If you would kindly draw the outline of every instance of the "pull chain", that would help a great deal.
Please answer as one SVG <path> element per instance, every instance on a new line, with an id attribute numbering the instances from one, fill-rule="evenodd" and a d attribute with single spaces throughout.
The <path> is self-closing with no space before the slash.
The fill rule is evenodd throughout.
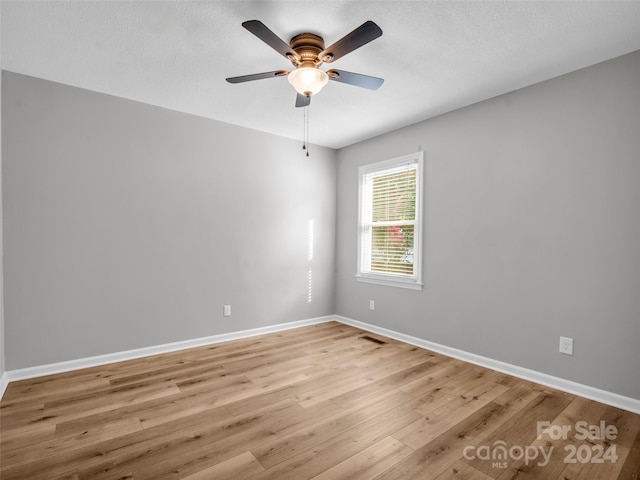
<path id="1" fill-rule="evenodd" d="M 309 110 L 309 104 L 306 108 L 305 106 L 306 116 L 305 137 L 306 137 L 305 141 L 306 145 L 306 156 L 309 157 L 309 119 L 310 115 Z"/>
<path id="2" fill-rule="evenodd" d="M 306 105 L 303 109 L 303 144 L 302 149 L 306 151 L 306 130 L 307 108 Z"/>
<path id="3" fill-rule="evenodd" d="M 303 145 L 301 149 L 306 150 L 306 156 L 309 157 L 309 110 L 308 112 L 309 107 L 308 105 L 304 107 L 303 131 Z"/>

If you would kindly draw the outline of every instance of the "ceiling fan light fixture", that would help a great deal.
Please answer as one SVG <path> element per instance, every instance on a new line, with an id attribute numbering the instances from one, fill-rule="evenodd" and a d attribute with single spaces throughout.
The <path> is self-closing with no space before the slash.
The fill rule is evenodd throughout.
<path id="1" fill-rule="evenodd" d="M 298 93 L 305 96 L 310 96 L 316 94 L 327 84 L 329 77 L 325 72 L 315 67 L 299 67 L 292 71 L 288 75 L 288 80 Z"/>

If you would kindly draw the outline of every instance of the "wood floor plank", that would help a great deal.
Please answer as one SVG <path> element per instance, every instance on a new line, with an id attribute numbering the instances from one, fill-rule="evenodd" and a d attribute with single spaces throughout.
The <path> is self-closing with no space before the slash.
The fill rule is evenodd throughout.
<path id="1" fill-rule="evenodd" d="M 99 389 L 92 393 L 85 394 L 65 400 L 56 400 L 44 404 L 44 415 L 53 418 L 75 418 L 80 415 L 105 411 L 168 396 L 177 394 L 181 392 L 176 384 L 170 383 L 155 384 L 148 382 L 143 382 L 138 384 Z"/>
<path id="2" fill-rule="evenodd" d="M 377 480 L 401 480 L 417 478 L 435 477 L 443 472 L 450 466 L 461 458 L 465 447 L 473 443 L 476 438 L 485 434 L 496 428 L 489 425 L 503 425 L 508 417 L 508 408 L 504 406 L 490 403 L 474 413 L 455 426 L 420 448 L 400 462 L 375 478 Z"/>
<path id="3" fill-rule="evenodd" d="M 264 470 L 262 466 L 254 456 L 249 452 L 245 452 L 228 460 L 215 465 L 182 478 L 182 480 L 233 480 L 244 479 Z"/>
<path id="4" fill-rule="evenodd" d="M 640 415 L 571 395 L 335 322 L 322 324 L 130 360 L 112 364 L 10 383 L 0 403 L 0 479 L 5 480 L 201 480 L 208 479 L 259 480 L 409 479 L 502 480 L 517 478 L 548 480 L 638 480 L 640 476 Z M 467 453 L 502 442 L 509 446 L 554 448 L 556 452 L 545 466 L 532 466 L 521 459 L 497 464 Z M 585 422 L 616 426 L 617 438 L 582 441 L 538 436 L 535 424 L 542 419 L 554 427 Z M 616 447 L 617 461 L 604 463 L 565 463 L 566 449 L 588 445 L 592 449 Z M 366 340 L 367 335 L 384 343 Z"/>
<path id="5" fill-rule="evenodd" d="M 629 448 L 627 455 L 622 464 L 621 460 L 621 469 L 617 479 L 624 480 L 636 480 L 640 479 L 640 430 L 637 434 Z"/>
<path id="6" fill-rule="evenodd" d="M 7 432 L 1 435 L 0 452 L 4 452 L 4 457 L 7 458 L 7 455 L 14 450 L 32 450 L 33 446 L 52 441 L 55 439 L 55 435 L 56 425 L 52 424 L 32 429 L 23 429 Z M 1 429 L 1 421 L 0 424 Z"/>
<path id="7" fill-rule="evenodd" d="M 397 429 L 415 420 L 417 414 L 410 409 L 402 406 L 389 409 L 389 404 L 376 416 L 372 417 L 333 437 L 329 436 L 320 443 L 314 442 L 302 451 L 292 450 L 286 455 L 286 459 L 261 473 L 254 476 L 250 480 L 264 480 L 268 479 L 289 480 L 309 479 L 320 474 L 334 465 L 347 459 L 390 435 Z"/>
<path id="8" fill-rule="evenodd" d="M 469 379 L 477 377 L 478 372 L 474 369 L 470 369 L 464 363 L 454 359 L 448 359 L 444 362 L 439 363 L 437 368 L 426 375 L 400 387 L 404 391 L 418 398 L 431 394 L 437 389 L 444 385 L 448 385 L 454 382 L 456 378 L 463 377 L 461 381 L 468 377 Z"/>
<path id="9" fill-rule="evenodd" d="M 374 477 L 392 466 L 413 452 L 411 448 L 391 437 L 386 437 L 380 441 L 326 470 L 322 473 L 314 477 L 313 480 L 366 480 Z"/>
<path id="10" fill-rule="evenodd" d="M 14 432 L 17 430 L 24 431 L 30 429 L 38 429 L 45 425 L 42 422 L 46 420 L 44 417 L 44 403 L 35 403 L 31 404 L 26 402 L 22 407 L 4 411 L 0 419 L 0 425 L 2 425 L 2 431 L 7 432 Z M 8 395 L 5 391 L 5 397 Z"/>
<path id="11" fill-rule="evenodd" d="M 5 393 L 8 398 L 15 398 L 15 402 L 9 401 L 2 401 L 2 414 L 8 414 L 16 406 L 20 409 L 29 404 L 40 404 L 46 401 L 50 402 L 58 400 L 64 401 L 65 399 L 103 388 L 108 388 L 110 383 L 108 378 L 94 378 L 94 374 L 88 375 L 87 374 L 75 376 L 68 374 L 59 374 L 66 376 L 62 379 L 55 376 L 48 376 L 41 381 L 34 379 L 26 380 L 27 383 L 17 382 L 10 383 Z"/>
<path id="12" fill-rule="evenodd" d="M 451 466 L 440 474 L 433 480 L 493 480 L 493 478 L 477 470 L 461 461 L 457 461 Z"/>
<path id="13" fill-rule="evenodd" d="M 434 411 L 430 412 L 427 416 L 397 432 L 394 436 L 407 445 L 416 450 L 445 432 L 494 399 L 507 391 L 508 387 L 491 384 L 478 386 L 471 390 L 455 396 L 445 405 Z M 419 409 L 415 409 L 417 413 L 422 413 Z"/>
<path id="14" fill-rule="evenodd" d="M 219 396 L 216 392 L 204 393 L 206 392 L 197 392 L 193 393 L 184 393 L 171 398 L 161 401 L 148 402 L 135 408 L 129 409 L 128 415 L 138 415 L 143 428 L 147 429 L 184 418 L 207 412 L 208 418 L 231 418 L 232 415 L 222 406 L 217 405 Z"/>
<path id="15" fill-rule="evenodd" d="M 495 385 L 502 390 L 500 385 L 495 383 L 500 377 L 497 373 L 482 369 L 478 371 L 474 369 L 467 371 L 457 371 L 453 374 L 441 375 L 445 372 L 438 371 L 431 375 L 430 390 L 425 391 L 426 384 L 418 390 L 420 394 L 412 404 L 414 409 L 426 418 L 433 417 L 432 412 L 446 411 L 449 404 L 453 407 L 459 404 L 464 404 L 476 399 L 472 398 L 479 392 L 484 392 L 487 385 Z M 473 389 L 480 389 L 475 393 Z M 415 394 L 416 390 L 411 390 Z M 496 397 L 500 396 L 501 391 Z"/>
<path id="16" fill-rule="evenodd" d="M 158 382 L 160 381 L 176 383 L 185 382 L 191 379 L 218 375 L 223 376 L 227 374 L 224 365 L 207 362 L 190 362 L 176 361 L 175 363 L 155 370 L 151 369 L 143 372 L 130 372 L 120 375 L 112 375 L 109 379 L 109 384 L 113 386 L 150 381 Z"/>
<path id="17" fill-rule="evenodd" d="M 177 480 L 226 461 L 236 456 L 236 451 L 249 448 L 266 441 L 274 434 L 294 423 L 299 423 L 304 416 L 303 409 L 293 401 L 279 403 L 270 409 L 231 423 L 213 426 L 203 424 L 189 436 L 175 437 L 169 440 L 165 439 L 146 449 L 142 458 L 132 450 L 124 457 L 119 458 L 116 465 L 108 471 L 110 476 L 106 477 L 100 465 L 88 471 L 80 471 L 81 478 L 88 480 L 118 479 L 133 471 L 137 480 L 153 480 L 159 478 L 170 480 Z"/>
<path id="18" fill-rule="evenodd" d="M 148 474 L 157 465 L 149 460 L 160 458 L 169 458 L 175 462 L 176 467 L 184 465 L 184 461 L 176 452 L 189 453 L 197 446 L 209 442 L 223 441 L 231 437 L 254 432 L 261 425 L 279 418 L 285 418 L 293 412 L 304 410 L 294 402 L 290 401 L 272 405 L 268 411 L 256 411 L 249 415 L 221 421 L 210 421 L 208 412 L 165 424 L 104 442 L 94 443 L 78 448 L 56 451 L 31 463 L 14 468 L 7 468 L 3 462 L 1 479 L 46 478 L 50 475 L 60 475 L 79 471 L 81 478 L 105 479 L 125 477 L 135 471 L 136 479 Z M 223 461 L 233 457 L 231 452 Z"/>
<path id="19" fill-rule="evenodd" d="M 380 398 L 370 404 L 347 410 L 343 410 L 336 414 L 314 423 L 307 427 L 291 433 L 285 437 L 275 439 L 253 450 L 254 456 L 267 468 L 278 464 L 300 453 L 304 452 L 332 439 L 372 418 L 380 417 L 390 406 L 399 405 L 408 402 L 409 398 L 401 392 L 397 392 Z M 418 414 L 410 413 L 414 419 Z"/>
<path id="20" fill-rule="evenodd" d="M 405 369 L 373 382 L 346 392 L 335 395 L 330 400 L 344 408 L 351 408 L 387 392 L 399 389 L 406 384 L 411 382 L 418 377 L 422 377 L 437 367 L 438 363 L 433 363 L 432 360 L 428 360 L 412 367 Z"/>
<path id="21" fill-rule="evenodd" d="M 422 353 L 413 355 L 408 354 L 414 358 L 408 359 L 407 352 L 401 352 L 401 355 L 396 355 L 394 360 L 392 357 L 379 359 L 373 364 L 366 368 L 356 367 L 351 368 L 348 375 L 343 373 L 340 380 L 332 381 L 332 389 L 327 389 L 325 385 L 321 385 L 312 390 L 301 393 L 296 399 L 304 406 L 311 405 L 318 402 L 351 393 L 355 390 L 376 383 L 400 373 L 406 374 L 408 370 L 422 364 L 426 361 L 430 360 L 431 355 Z"/>

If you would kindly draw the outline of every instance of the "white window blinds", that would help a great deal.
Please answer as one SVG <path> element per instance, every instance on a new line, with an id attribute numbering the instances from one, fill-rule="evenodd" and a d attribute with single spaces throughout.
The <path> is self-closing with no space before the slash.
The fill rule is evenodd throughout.
<path id="1" fill-rule="evenodd" d="M 419 254 L 420 220 L 419 216 L 421 192 L 421 172 L 422 156 L 421 152 L 410 156 L 360 168 L 360 209 L 359 242 L 359 279 L 387 282 L 399 281 L 403 284 L 420 284 Z"/>

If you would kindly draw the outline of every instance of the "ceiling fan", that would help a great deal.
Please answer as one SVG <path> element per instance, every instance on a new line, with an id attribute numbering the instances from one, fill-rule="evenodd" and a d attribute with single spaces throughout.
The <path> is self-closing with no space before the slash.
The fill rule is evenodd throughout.
<path id="1" fill-rule="evenodd" d="M 324 40 L 321 36 L 310 33 L 302 33 L 293 37 L 288 44 L 281 39 L 260 21 L 256 20 L 242 22 L 242 26 L 286 58 L 292 63 L 295 69 L 290 72 L 286 70 L 279 70 L 227 78 L 227 81 L 234 84 L 263 79 L 286 76 L 297 92 L 295 107 L 303 107 L 309 105 L 311 96 L 318 93 L 327 82 L 331 80 L 364 88 L 375 90 L 381 86 L 384 80 L 380 78 L 334 69 L 324 71 L 319 68 L 323 63 L 330 63 L 374 40 L 382 35 L 382 31 L 378 25 L 372 21 L 366 22 L 330 46 L 325 49 Z"/>

